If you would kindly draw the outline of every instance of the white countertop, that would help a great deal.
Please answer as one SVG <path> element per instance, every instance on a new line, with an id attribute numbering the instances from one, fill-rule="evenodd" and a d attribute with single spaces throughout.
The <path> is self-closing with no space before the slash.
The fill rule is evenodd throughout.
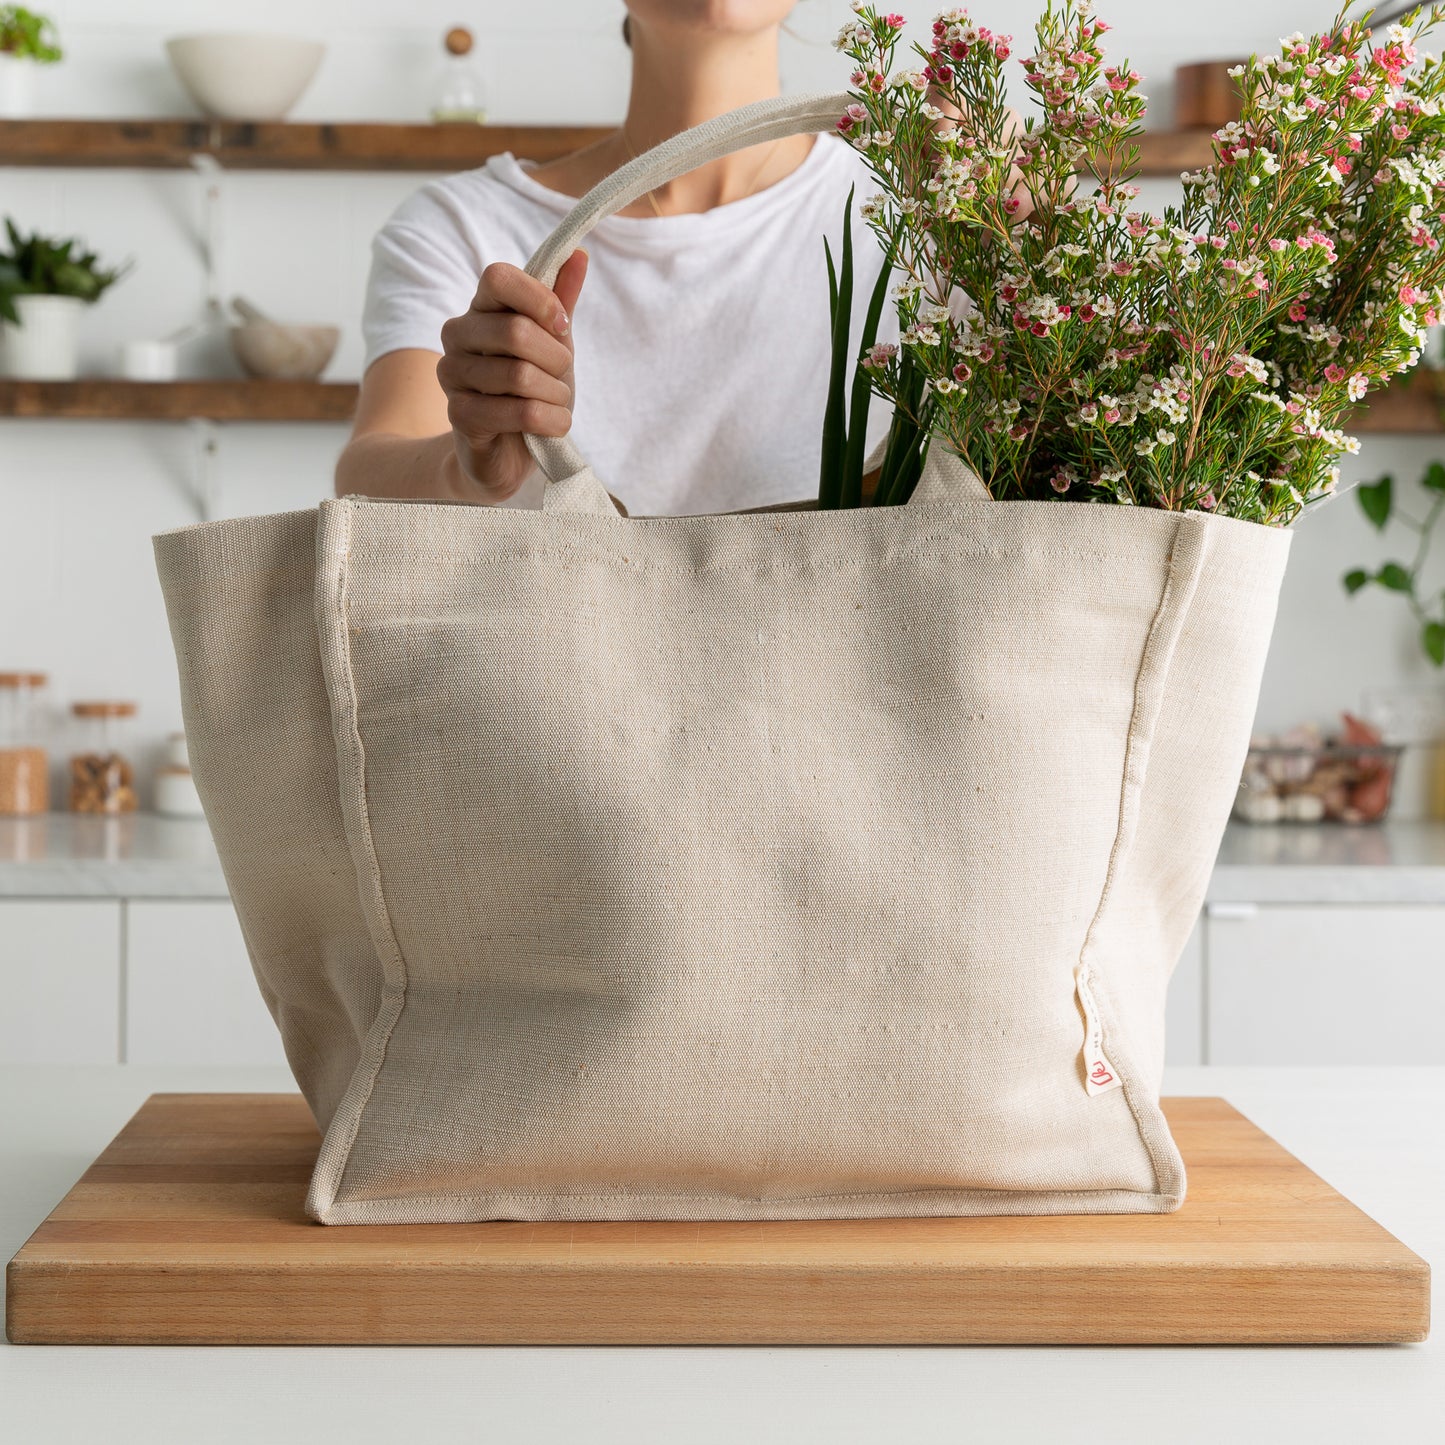
<path id="1" fill-rule="evenodd" d="M 175 819 L 147 812 L 113 817 L 56 812 L 31 818 L 0 818 L 0 897 L 150 898 L 225 898 L 229 896 L 209 828 L 204 819 Z"/>
<path id="2" fill-rule="evenodd" d="M 1014 1445 L 1070 1440 L 1195 1445 L 1309 1440 L 1310 1445 L 1380 1445 L 1437 1439 L 1445 1408 L 1445 1327 L 1437 1312 L 1436 1337 L 1422 1345 L 1395 1347 L 998 1348 L 990 1347 L 403 1347 L 3 1347 L 0 1351 L 0 1437 L 29 1445 L 185 1441 L 189 1445 L 319 1442 L 587 1442 L 826 1445 L 963 1440 Z M 1166 1093 L 1223 1095 L 1439 1269 L 1445 1250 L 1445 1069 L 1191 1069 L 1169 1071 Z M 0 1244 L 7 1259 L 150 1092 L 172 1090 L 294 1090 L 285 1070 L 112 1067 L 0 1069 Z"/>
<path id="3" fill-rule="evenodd" d="M 1208 900 L 1297 903 L 1445 903 L 1445 823 L 1390 822 L 1382 826 L 1229 824 L 1208 891 Z M 225 898 L 228 892 L 205 820 L 177 820 L 146 813 L 111 819 L 57 813 L 31 819 L 0 818 L 0 897 Z"/>

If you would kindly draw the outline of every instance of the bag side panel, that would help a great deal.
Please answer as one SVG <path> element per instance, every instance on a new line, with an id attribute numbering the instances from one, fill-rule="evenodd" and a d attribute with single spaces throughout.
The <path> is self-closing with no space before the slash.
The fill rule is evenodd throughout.
<path id="1" fill-rule="evenodd" d="M 1154 728 L 1148 768 L 1140 790 L 1134 842 L 1116 871 L 1110 902 L 1099 922 L 1094 941 L 1102 1006 L 1128 1039 L 1132 1061 L 1146 1089 L 1158 1095 L 1164 1063 L 1164 1010 L 1169 979 L 1197 918 L 1244 766 L 1291 539 L 1289 532 L 1228 518 L 1191 518 L 1209 537 L 1209 554 L 1176 642 L 1168 682 Z"/>
<path id="2" fill-rule="evenodd" d="M 153 545 L 178 663 L 184 724 L 194 776 L 262 993 L 280 1030 L 290 1066 L 320 1127 L 325 1131 L 355 1069 L 361 1043 L 379 1008 L 382 974 L 359 905 L 341 814 L 328 700 L 322 682 L 313 608 L 316 512 L 301 512 L 211 523 L 158 536 Z"/>

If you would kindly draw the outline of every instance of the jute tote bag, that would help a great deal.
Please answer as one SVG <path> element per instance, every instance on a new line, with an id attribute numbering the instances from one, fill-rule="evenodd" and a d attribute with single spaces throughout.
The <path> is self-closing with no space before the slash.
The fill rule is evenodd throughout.
<path id="1" fill-rule="evenodd" d="M 306 1209 L 324 1224 L 522 1219 L 744 1219 L 1173 1210 L 1183 1199 L 1184 1171 L 1158 1105 L 1166 983 L 1198 909 L 1242 764 L 1290 536 L 1233 519 L 1112 506 L 994 501 L 939 443 L 912 502 L 897 508 L 624 518 L 569 442 L 532 440 L 549 485 L 541 512 L 343 499 L 304 513 L 205 524 L 156 539 L 195 773 L 260 983 L 324 1138 Z M 529 266 L 546 282 L 590 225 L 671 176 L 734 147 L 833 125 L 844 99 L 762 102 L 683 135 L 626 167 L 586 197 Z"/>

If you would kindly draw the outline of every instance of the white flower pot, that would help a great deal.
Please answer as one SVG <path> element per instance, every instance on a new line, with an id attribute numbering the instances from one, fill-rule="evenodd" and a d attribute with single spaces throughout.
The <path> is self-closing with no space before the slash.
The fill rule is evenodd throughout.
<path id="1" fill-rule="evenodd" d="M 11 378 L 41 380 L 62 380 L 75 378 L 78 367 L 78 321 L 86 302 L 76 297 L 52 295 L 21 295 L 14 298 L 21 325 L 0 321 L 0 374 Z"/>
<path id="2" fill-rule="evenodd" d="M 32 78 L 36 62 L 27 58 L 20 58 L 8 53 L 0 53 L 0 118 L 20 118 L 30 115 L 32 108 Z"/>

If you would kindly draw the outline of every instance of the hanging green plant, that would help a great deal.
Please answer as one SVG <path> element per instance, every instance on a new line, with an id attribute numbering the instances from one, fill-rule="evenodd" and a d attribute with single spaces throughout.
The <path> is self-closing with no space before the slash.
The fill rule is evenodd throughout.
<path id="1" fill-rule="evenodd" d="M 1352 595 L 1372 584 L 1404 598 L 1420 628 L 1421 648 L 1436 666 L 1445 666 L 1445 587 L 1433 593 L 1422 589 L 1421 580 L 1439 518 L 1445 513 L 1445 464 L 1436 460 L 1428 466 L 1419 483 L 1428 503 L 1424 516 L 1418 518 L 1400 509 L 1395 501 L 1393 476 L 1388 475 L 1356 489 L 1362 511 L 1376 529 L 1382 532 L 1393 522 L 1414 532 L 1417 540 L 1413 558 L 1408 564 L 1396 560 L 1388 561 L 1375 571 L 1355 567 L 1343 577 L 1343 586 Z"/>

